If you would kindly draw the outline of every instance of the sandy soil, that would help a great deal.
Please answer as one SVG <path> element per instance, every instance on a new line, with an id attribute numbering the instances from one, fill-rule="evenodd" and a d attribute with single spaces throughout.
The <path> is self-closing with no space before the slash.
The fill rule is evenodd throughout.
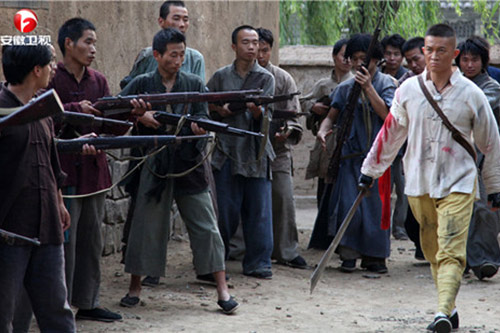
<path id="1" fill-rule="evenodd" d="M 285 332 L 425 332 L 425 328 L 432 319 L 436 304 L 436 294 L 428 266 L 424 266 L 413 258 L 414 248 L 411 241 L 393 241 L 388 265 L 389 273 L 384 275 L 373 275 L 361 270 L 347 275 L 336 270 L 340 263 L 337 257 L 333 259 L 311 296 L 309 292 L 309 280 L 312 270 L 300 270 L 273 264 L 273 280 L 260 280 L 242 276 L 240 262 L 231 261 L 227 262 L 227 271 L 230 276 L 231 292 L 241 304 L 236 314 L 228 316 L 221 313 L 216 304 L 216 294 L 215 287 L 197 282 L 191 262 L 191 253 L 187 242 L 171 241 L 169 245 L 167 276 L 157 288 L 144 287 L 141 305 L 131 309 L 118 306 L 119 299 L 127 292 L 129 276 L 123 272 L 119 254 L 103 258 L 103 280 L 101 294 L 102 305 L 123 314 L 123 321 L 109 324 L 86 321 L 77 321 L 79 332 Z M 488 281 L 478 281 L 474 276 L 466 276 L 463 280 L 457 303 L 460 316 L 460 332 L 500 332 L 500 277 L 496 276 Z M 303 255 L 310 265 L 316 265 L 323 252 L 305 249 L 310 235 L 316 209 L 298 210 L 300 243 Z"/>

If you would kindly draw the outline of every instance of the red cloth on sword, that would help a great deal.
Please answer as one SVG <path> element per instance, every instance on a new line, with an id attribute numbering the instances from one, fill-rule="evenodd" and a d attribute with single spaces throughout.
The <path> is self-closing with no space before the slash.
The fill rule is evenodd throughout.
<path id="1" fill-rule="evenodd" d="M 391 168 L 389 167 L 379 179 L 378 182 L 378 186 L 379 194 L 382 202 L 382 206 L 381 229 L 386 230 L 390 228 L 391 220 L 391 197 L 390 199 L 391 193 Z"/>

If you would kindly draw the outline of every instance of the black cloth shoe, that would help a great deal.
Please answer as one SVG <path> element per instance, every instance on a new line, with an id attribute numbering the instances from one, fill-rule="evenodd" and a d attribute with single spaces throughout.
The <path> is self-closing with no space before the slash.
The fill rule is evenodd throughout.
<path id="1" fill-rule="evenodd" d="M 450 318 L 449 316 L 449 320 L 451 324 L 451 328 L 454 330 L 458 329 L 459 327 L 459 317 L 458 312 L 455 312 Z M 427 326 L 427 330 L 430 331 L 435 332 L 439 332 L 435 330 L 435 326 L 436 318 L 434 321 Z"/>
<path id="2" fill-rule="evenodd" d="M 497 272 L 499 268 L 495 265 L 491 263 L 485 263 L 477 267 L 472 267 L 472 269 L 474 273 L 479 280 L 483 280 L 485 278 L 490 278 L 494 276 Z"/>
<path id="3" fill-rule="evenodd" d="M 416 257 L 414 258 L 421 261 L 425 261 L 426 260 L 424 255 L 420 247 L 417 247 L 415 253 L 414 257 Z"/>
<path id="4" fill-rule="evenodd" d="M 131 308 L 136 306 L 140 302 L 140 298 L 138 297 L 132 297 L 128 295 L 130 294 L 125 294 L 127 295 L 120 300 L 120 304 L 121 306 Z"/>
<path id="5" fill-rule="evenodd" d="M 147 276 L 142 280 L 141 285 L 144 286 L 155 287 L 159 285 L 159 282 L 160 278 L 158 277 Z"/>
<path id="6" fill-rule="evenodd" d="M 299 255 L 291 261 L 279 262 L 287 266 L 294 268 L 302 269 L 306 269 L 307 267 L 307 263 L 304 258 Z"/>
<path id="7" fill-rule="evenodd" d="M 351 273 L 355 271 L 356 269 L 356 259 L 351 259 L 353 260 L 343 260 L 341 265 L 339 268 L 340 271 L 346 273 Z"/>
<path id="8" fill-rule="evenodd" d="M 234 313 L 239 306 L 239 304 L 235 301 L 233 297 L 231 296 L 229 300 L 226 301 L 220 300 L 216 303 L 221 307 L 223 313 L 226 314 L 230 314 Z"/>
<path id="9" fill-rule="evenodd" d="M 388 271 L 387 267 L 385 263 L 385 259 L 376 258 L 370 257 L 366 257 L 362 260 L 361 265 L 361 267 L 366 269 L 368 271 L 376 273 L 383 274 L 387 273 Z"/>
<path id="10" fill-rule="evenodd" d="M 216 283 L 214 275 L 212 273 L 208 273 L 210 274 L 198 275 L 197 274 L 196 279 L 202 281 L 207 282 Z M 228 281 L 230 276 L 226 275 L 225 278 L 226 281 Z"/>
<path id="11" fill-rule="evenodd" d="M 76 319 L 85 320 L 90 320 L 106 322 L 111 322 L 121 320 L 122 316 L 107 309 L 103 308 L 95 308 L 90 310 L 85 310 L 79 309 L 75 316 Z"/>
<path id="12" fill-rule="evenodd" d="M 261 279 L 268 279 L 268 280 L 272 279 L 272 271 L 269 269 L 264 269 L 258 269 L 254 271 L 250 272 L 245 272 L 243 273 L 244 275 Z"/>

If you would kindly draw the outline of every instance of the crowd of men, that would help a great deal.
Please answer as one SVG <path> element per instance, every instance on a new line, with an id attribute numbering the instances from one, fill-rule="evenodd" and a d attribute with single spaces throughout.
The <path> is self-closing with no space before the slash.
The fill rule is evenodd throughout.
<path id="1" fill-rule="evenodd" d="M 479 279 L 492 278 L 500 266 L 500 250 L 497 239 L 500 215 L 492 209 L 500 206 L 500 143 L 498 124 L 500 113 L 500 85 L 493 77 L 495 69 L 489 66 L 489 44 L 484 38 L 472 36 L 457 46 L 453 28 L 440 23 L 429 28 L 425 36 L 406 39 L 395 33 L 377 42 L 366 64 L 372 35 L 359 33 L 335 43 L 332 54 L 334 65 L 330 76 L 317 82 L 308 94 L 266 107 L 252 103 L 215 104 L 198 102 L 169 105 L 154 109 L 142 100 L 132 100 L 128 119 L 136 122 L 131 135 L 204 135 L 207 131 L 196 123 L 180 128 L 162 125 L 153 115 L 159 111 L 210 118 L 244 130 L 269 133 L 263 141 L 251 136 L 235 137 L 220 132 L 208 162 L 206 142 L 201 139 L 153 152 L 134 148 L 130 155 L 147 157 L 143 163 L 130 163 L 131 175 L 122 182 L 132 199 L 123 236 L 125 272 L 130 274 L 130 286 L 119 305 L 132 308 L 140 303 L 142 285 L 155 287 L 165 275 L 172 205 L 175 201 L 189 236 L 197 279 L 216 284 L 218 305 L 224 314 L 233 314 L 240 305 L 229 293 L 224 261 L 241 253 L 243 274 L 258 279 L 272 279 L 272 262 L 302 269 L 309 267 L 299 252 L 293 193 L 291 145 L 299 144 L 303 130 L 297 119 L 274 119 L 271 110 L 308 111 L 306 126 L 317 138 L 310 157 L 306 178 L 318 178 L 318 214 L 308 247 L 327 249 L 359 192 L 367 193 L 336 250 L 342 262 L 340 272 L 355 272 L 358 258 L 362 269 L 379 274 L 387 273 L 391 231 L 395 239 L 414 241 L 416 248 L 415 259 L 428 261 L 439 294 L 436 316 L 426 329 L 437 332 L 449 332 L 459 326 L 455 301 L 463 272 L 470 268 Z M 80 154 L 58 154 L 54 139 L 104 134 L 125 135 L 124 127 L 73 126 L 50 118 L 2 130 L 0 134 L 0 189 L 0 229 L 41 240 L 41 247 L 30 245 L 20 240 L 0 243 L 0 332 L 28 332 L 33 312 L 41 331 L 74 332 L 76 319 L 111 322 L 122 319 L 119 314 L 102 307 L 99 302 L 101 238 L 105 193 L 112 184 L 105 153 L 87 145 Z M 188 10 L 182 1 L 167 1 L 161 6 L 158 21 L 161 30 L 154 36 L 152 46 L 141 50 L 129 75 L 122 79 L 120 96 L 150 93 L 225 91 L 260 89 L 263 96 L 284 95 L 298 91 L 292 75 L 269 62 L 275 38 L 270 30 L 242 24 L 231 35 L 234 62 L 217 70 L 205 85 L 204 55 L 186 45 L 185 33 L 189 26 Z M 96 52 L 97 30 L 88 19 L 71 18 L 60 27 L 57 41 L 64 59 L 55 66 L 55 49 L 44 46 L 5 46 L 2 51 L 2 64 L 6 82 L 0 88 L 0 107 L 23 106 L 45 89 L 55 89 L 66 110 L 102 116 L 92 104 L 110 93 L 105 76 L 90 67 Z M 361 88 L 346 141 L 338 141 L 337 132 L 344 122 L 354 84 Z M 335 147 L 342 150 L 338 174 L 333 178 L 328 169 Z M 390 198 L 393 188 L 397 198 L 392 210 Z M 74 316 L 70 304 L 77 310 Z"/>

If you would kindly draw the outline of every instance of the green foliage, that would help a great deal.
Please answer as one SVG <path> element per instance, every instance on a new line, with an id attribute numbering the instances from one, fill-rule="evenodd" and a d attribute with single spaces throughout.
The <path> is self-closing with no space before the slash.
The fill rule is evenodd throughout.
<path id="1" fill-rule="evenodd" d="M 361 32 L 372 33 L 375 27 L 379 15 L 383 14 L 381 36 L 395 33 L 399 33 L 405 38 L 424 35 L 427 28 L 431 25 L 442 21 L 443 19 L 439 1 L 416 0 L 412 1 L 387 0 L 375 1 L 308 1 L 286 0 L 280 2 L 280 45 L 304 44 L 323 45 L 331 45 L 337 40 L 348 35 Z M 474 11 L 479 14 L 484 25 L 484 34 L 491 40 L 498 37 L 499 0 L 473 0 Z M 452 3 L 458 17 L 462 14 L 460 7 L 460 0 L 447 0 Z"/>

